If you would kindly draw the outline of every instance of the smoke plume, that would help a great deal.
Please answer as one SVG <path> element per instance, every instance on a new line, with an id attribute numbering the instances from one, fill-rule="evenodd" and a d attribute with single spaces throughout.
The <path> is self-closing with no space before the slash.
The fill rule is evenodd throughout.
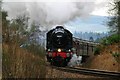
<path id="1" fill-rule="evenodd" d="M 88 16 L 89 16 L 90 13 L 94 10 L 94 6 L 95 6 L 94 2 L 74 2 L 71 0 L 71 2 L 4 2 L 3 5 L 3 10 L 7 11 L 8 13 L 8 19 L 14 19 L 18 17 L 18 16 L 25 15 L 29 16 L 30 19 L 29 20 L 30 23 L 34 22 L 39 25 L 44 26 L 59 25 L 63 24 L 68 21 L 75 19 L 76 17 L 80 17 L 82 18 Z M 46 28 L 48 28 L 47 26 Z"/>

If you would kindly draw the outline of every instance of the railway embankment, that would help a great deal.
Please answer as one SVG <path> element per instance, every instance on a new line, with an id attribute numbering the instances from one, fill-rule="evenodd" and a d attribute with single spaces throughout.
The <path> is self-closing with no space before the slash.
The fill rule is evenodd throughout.
<path id="1" fill-rule="evenodd" d="M 120 48 L 118 44 L 120 43 L 114 43 L 116 44 L 112 44 L 107 46 L 103 46 L 99 47 L 101 48 L 100 54 L 94 55 L 95 56 L 90 56 L 87 60 L 83 65 L 83 67 L 94 69 L 104 70 L 111 71 L 120 72 Z"/>

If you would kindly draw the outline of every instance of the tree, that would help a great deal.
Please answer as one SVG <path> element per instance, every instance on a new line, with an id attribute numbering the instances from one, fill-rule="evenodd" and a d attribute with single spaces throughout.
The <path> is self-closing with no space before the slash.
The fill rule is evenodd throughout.
<path id="1" fill-rule="evenodd" d="M 112 33 L 116 33 L 120 34 L 120 1 L 116 1 L 114 0 L 113 5 L 112 3 L 113 8 L 109 11 L 109 13 L 114 15 L 116 16 L 111 17 L 108 22 L 107 25 L 109 26 L 110 30 Z"/>
<path id="2" fill-rule="evenodd" d="M 89 41 L 94 41 L 93 37 L 91 36 L 89 39 Z"/>
<path id="3" fill-rule="evenodd" d="M 8 42 L 9 38 L 9 20 L 6 19 L 7 15 L 8 16 L 6 11 L 2 11 L 1 14 L 2 12 L 2 31 L 3 41 Z"/>

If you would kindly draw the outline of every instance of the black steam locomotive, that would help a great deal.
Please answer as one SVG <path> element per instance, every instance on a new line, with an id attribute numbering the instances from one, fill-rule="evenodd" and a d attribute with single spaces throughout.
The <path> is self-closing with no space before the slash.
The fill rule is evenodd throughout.
<path id="1" fill-rule="evenodd" d="M 51 63 L 53 65 L 62 66 L 66 66 L 67 64 L 70 60 L 72 56 L 72 50 L 73 44 L 72 44 L 73 42 L 72 37 L 72 33 L 66 29 L 61 26 L 57 26 L 57 27 L 49 31 L 47 34 L 46 48 L 47 54 L 46 52 L 47 61 Z"/>

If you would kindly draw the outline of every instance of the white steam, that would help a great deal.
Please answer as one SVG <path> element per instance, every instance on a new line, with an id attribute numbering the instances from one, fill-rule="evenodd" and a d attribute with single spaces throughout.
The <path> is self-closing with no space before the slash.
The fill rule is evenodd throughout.
<path id="1" fill-rule="evenodd" d="M 75 54 L 74 53 L 69 63 L 68 64 L 69 67 L 73 67 L 78 66 L 82 64 L 81 62 L 82 60 L 82 56 L 78 56 Z"/>
<path id="2" fill-rule="evenodd" d="M 3 5 L 3 9 L 7 11 L 8 13 L 8 17 L 9 15 L 8 19 L 14 19 L 19 16 L 24 15 L 30 16 L 28 17 L 30 18 L 29 21 L 30 23 L 35 22 L 36 24 L 40 24 L 41 26 L 49 26 L 58 24 L 59 25 L 63 24 L 68 21 L 75 19 L 77 17 L 84 17 L 89 16 L 92 11 L 93 11 L 95 6 L 94 2 L 4 2 Z M 74 0 L 70 0 L 72 1 Z M 47 28 L 49 27 L 45 27 Z"/>

